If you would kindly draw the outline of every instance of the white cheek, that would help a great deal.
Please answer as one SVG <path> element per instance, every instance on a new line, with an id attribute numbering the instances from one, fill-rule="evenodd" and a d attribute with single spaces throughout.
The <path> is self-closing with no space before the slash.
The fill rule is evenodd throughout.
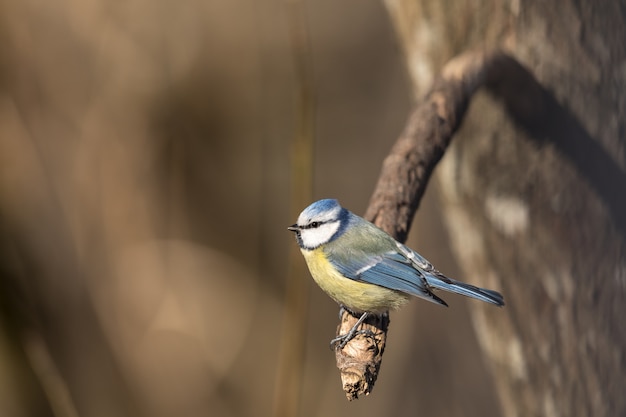
<path id="1" fill-rule="evenodd" d="M 326 223 L 314 229 L 308 229 L 302 230 L 301 235 L 303 245 L 307 248 L 315 248 L 319 246 L 328 242 L 338 230 L 341 223 L 337 221 L 330 223 Z"/>

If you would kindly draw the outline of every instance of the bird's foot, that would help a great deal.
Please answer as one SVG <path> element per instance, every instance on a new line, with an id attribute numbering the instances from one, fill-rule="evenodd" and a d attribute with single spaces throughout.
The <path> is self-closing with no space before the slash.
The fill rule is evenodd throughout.
<path id="1" fill-rule="evenodd" d="M 375 333 L 368 329 L 364 330 L 359 330 L 355 332 L 350 332 L 346 334 L 338 336 L 330 341 L 330 349 L 334 350 L 338 348 L 340 350 L 344 348 L 347 344 L 349 342 L 353 339 L 358 335 L 363 335 L 366 337 L 375 338 Z"/>
<path id="2" fill-rule="evenodd" d="M 364 312 L 360 317 L 353 327 L 352 327 L 348 333 L 340 335 L 330 341 L 330 349 L 334 350 L 338 348 L 340 350 L 344 348 L 349 341 L 359 334 L 363 334 L 369 337 L 373 337 L 374 333 L 370 330 L 358 330 L 358 328 L 365 320 L 368 316 L 368 312 Z"/>

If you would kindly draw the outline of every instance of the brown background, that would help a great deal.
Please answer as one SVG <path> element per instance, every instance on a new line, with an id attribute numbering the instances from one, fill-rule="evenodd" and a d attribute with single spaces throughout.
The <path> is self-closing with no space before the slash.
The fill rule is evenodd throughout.
<path id="1" fill-rule="evenodd" d="M 346 402 L 328 343 L 337 325 L 337 306 L 314 286 L 309 276 L 286 277 L 288 249 L 295 244 L 285 227 L 294 221 L 289 212 L 289 146 L 296 118 L 294 73 L 285 3 L 276 1 L 163 1 L 0 1 L 0 269 L 0 416 L 261 416 L 272 415 L 285 279 L 309 280 L 311 295 L 303 379 L 300 415 L 486 416 L 500 414 L 487 362 L 479 352 L 464 298 L 446 295 L 451 308 L 445 309 L 419 301 L 392 315 L 388 347 L 373 395 L 352 403 Z M 316 128 L 315 198 L 334 197 L 358 214 L 364 211 L 383 159 L 407 118 L 412 95 L 401 52 L 382 3 L 370 0 L 322 1 L 307 3 L 317 102 Z M 463 279 L 455 265 L 441 222 L 434 183 L 423 201 L 408 242 L 446 274 Z"/>

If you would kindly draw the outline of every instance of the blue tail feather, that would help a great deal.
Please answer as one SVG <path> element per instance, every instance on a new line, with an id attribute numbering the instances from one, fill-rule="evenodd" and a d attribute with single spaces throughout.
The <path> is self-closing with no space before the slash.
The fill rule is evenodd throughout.
<path id="1" fill-rule="evenodd" d="M 499 292 L 492 290 L 480 288 L 466 283 L 461 282 L 445 277 L 440 277 L 435 275 L 427 274 L 426 279 L 428 285 L 434 288 L 454 293 L 473 298 L 499 306 L 504 306 L 504 298 Z"/>

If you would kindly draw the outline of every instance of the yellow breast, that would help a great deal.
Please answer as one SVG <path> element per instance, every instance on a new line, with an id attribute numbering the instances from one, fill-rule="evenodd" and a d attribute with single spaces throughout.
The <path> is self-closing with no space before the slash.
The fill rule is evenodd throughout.
<path id="1" fill-rule="evenodd" d="M 357 281 L 346 277 L 336 270 L 326 257 L 321 248 L 313 250 L 302 249 L 303 255 L 313 278 L 320 288 L 338 303 L 355 312 L 361 312 L 365 311 L 379 313 L 389 310 L 398 308 L 408 302 L 410 296 L 401 292 L 376 285 Z"/>

